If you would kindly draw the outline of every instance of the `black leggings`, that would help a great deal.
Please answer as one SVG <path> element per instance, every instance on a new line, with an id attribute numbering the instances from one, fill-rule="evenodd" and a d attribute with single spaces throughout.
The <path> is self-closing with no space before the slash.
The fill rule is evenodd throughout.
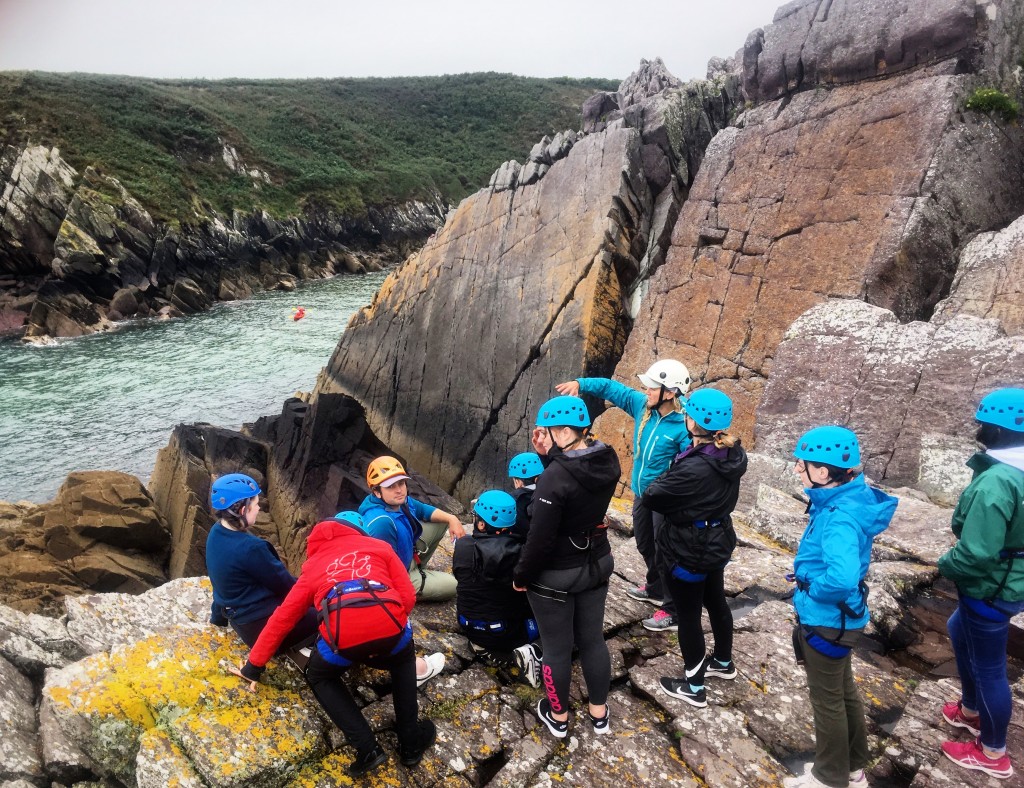
<path id="1" fill-rule="evenodd" d="M 604 609 L 613 562 L 612 555 L 607 555 L 587 567 L 542 571 L 535 582 L 543 586 L 567 592 L 563 600 L 555 600 L 531 590 L 527 592 L 540 632 L 543 651 L 542 676 L 547 697 L 553 712 L 558 714 L 568 711 L 573 644 L 577 646 L 590 704 L 600 706 L 606 703 L 609 690 L 611 671 L 610 655 L 603 634 Z"/>
<path id="2" fill-rule="evenodd" d="M 276 657 L 293 647 L 307 645 L 315 639 L 318 633 L 318 617 L 317 612 L 314 608 L 310 608 L 283 640 L 275 653 Z M 252 649 L 270 617 L 267 617 L 244 623 L 230 622 L 232 628 L 247 645 Z"/>
<path id="3" fill-rule="evenodd" d="M 706 655 L 706 643 L 701 622 L 702 607 L 707 609 L 714 638 L 713 658 L 723 662 L 732 661 L 733 617 L 727 602 L 724 587 L 724 568 L 715 572 L 708 573 L 704 582 L 684 582 L 666 573 L 665 580 L 677 608 L 678 636 L 685 667 L 689 672 L 697 667 Z"/>
<path id="4" fill-rule="evenodd" d="M 362 755 L 371 751 L 377 742 L 376 737 L 342 678 L 347 668 L 328 663 L 315 646 L 304 677 L 323 708 L 334 723 L 345 735 L 348 742 Z M 361 662 L 375 669 L 388 670 L 391 676 L 392 700 L 396 717 L 396 732 L 401 745 L 408 748 L 416 745 L 418 711 L 415 657 L 412 640 L 396 655 L 386 655 L 366 659 Z"/>

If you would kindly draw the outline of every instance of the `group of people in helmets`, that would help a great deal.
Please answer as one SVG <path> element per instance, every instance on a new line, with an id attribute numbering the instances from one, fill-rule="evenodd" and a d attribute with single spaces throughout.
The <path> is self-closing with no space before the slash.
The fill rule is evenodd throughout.
<path id="1" fill-rule="evenodd" d="M 550 734 L 561 740 L 569 731 L 571 662 L 577 648 L 587 694 L 587 722 L 595 735 L 612 731 L 608 697 L 612 664 L 602 629 L 613 560 L 604 517 L 622 473 L 615 450 L 594 437 L 583 394 L 606 400 L 629 414 L 634 422 L 631 476 L 634 535 L 647 572 L 644 582 L 625 591 L 655 609 L 642 625 L 653 631 L 678 631 L 683 674 L 660 678 L 663 693 L 698 708 L 707 706 L 706 679 L 736 679 L 732 650 L 733 621 L 723 577 L 737 541 L 731 518 L 748 456 L 731 433 L 732 401 L 713 386 L 690 391 L 691 378 L 684 364 L 666 358 L 639 375 L 640 390 L 606 378 L 581 378 L 556 385 L 557 395 L 539 408 L 531 438 L 533 451 L 515 455 L 508 465 L 513 491 L 487 490 L 475 500 L 469 537 L 457 517 L 410 497 L 403 463 L 392 457 L 377 457 L 366 471 L 369 494 L 356 511 L 344 511 L 312 528 L 300 578 L 290 575 L 269 543 L 248 533 L 259 511 L 257 482 L 239 473 L 221 477 L 211 487 L 211 503 L 221 516 L 209 533 L 207 563 L 214 591 L 212 623 L 231 626 L 252 650 L 238 674 L 256 684 L 269 658 L 301 643 L 312 644 L 305 674 L 314 694 L 357 752 L 348 772 L 357 777 L 384 763 L 387 756 L 340 677 L 355 662 L 390 671 L 401 763 L 414 767 L 436 738 L 433 721 L 419 718 L 415 688 L 443 670 L 444 654 L 416 658 L 408 616 L 417 600 L 456 599 L 457 618 L 475 653 L 502 666 L 515 664 L 529 683 L 544 690 L 535 712 Z M 866 786 L 869 755 L 863 706 L 852 672 L 852 651 L 869 620 L 867 575 L 874 537 L 889 527 L 898 500 L 865 482 L 858 436 L 842 426 L 819 426 L 802 435 L 794 449 L 794 471 L 806 489 L 809 519 L 789 574 L 797 620 L 793 633 L 793 652 L 806 671 L 817 746 L 811 770 L 783 781 L 788 786 Z M 1012 705 L 1005 660 L 1010 618 L 1024 610 L 1024 389 L 1005 388 L 985 396 L 976 410 L 978 452 L 967 463 L 975 474 L 952 515 L 956 544 L 939 560 L 939 571 L 958 585 L 959 604 L 948 624 L 963 694 L 940 709 L 943 720 L 972 738 L 943 742 L 942 753 L 960 766 L 1003 779 L 1013 774 L 1005 744 Z M 451 575 L 426 568 L 429 559 L 446 532 L 455 540 Z M 714 642 L 709 653 L 700 618 L 706 609 Z"/>

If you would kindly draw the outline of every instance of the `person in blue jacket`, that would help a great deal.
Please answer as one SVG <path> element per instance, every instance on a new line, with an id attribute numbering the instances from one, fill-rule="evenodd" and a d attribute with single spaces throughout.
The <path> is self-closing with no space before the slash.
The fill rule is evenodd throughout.
<path id="1" fill-rule="evenodd" d="M 798 620 L 794 635 L 794 649 L 805 667 L 815 725 L 816 747 L 814 763 L 809 774 L 784 779 L 785 788 L 828 786 L 867 786 L 863 770 L 869 761 L 863 706 L 853 675 L 851 652 L 869 619 L 866 578 L 874 537 L 887 528 L 896 510 L 897 499 L 869 486 L 857 469 L 862 460 L 857 436 L 850 430 L 835 426 L 822 426 L 805 433 L 797 442 L 795 472 L 804 484 L 810 501 L 809 518 L 794 560 L 795 604 Z"/>
<path id="2" fill-rule="evenodd" d="M 456 579 L 449 573 L 427 569 L 426 565 L 446 532 L 455 540 L 466 534 L 457 516 L 423 503 L 408 495 L 407 481 L 409 477 L 400 461 L 390 455 L 373 459 L 367 470 L 367 482 L 370 493 L 359 506 L 358 511 L 363 518 L 367 535 L 388 541 L 408 570 L 419 601 L 448 601 L 456 596 Z"/>
<path id="3" fill-rule="evenodd" d="M 258 497 L 262 491 L 254 479 L 244 474 L 235 473 L 218 477 L 211 486 L 211 506 L 220 516 L 209 532 L 206 547 L 206 565 L 213 589 L 211 623 L 220 626 L 230 626 L 251 649 L 270 617 L 297 581 L 286 568 L 275 549 L 268 541 L 249 533 L 260 509 Z M 280 644 L 278 654 L 315 638 L 318 628 L 317 612 L 311 608 Z"/>
<path id="4" fill-rule="evenodd" d="M 582 393 L 603 398 L 630 415 L 634 421 L 633 462 L 631 483 L 634 499 L 632 515 L 637 548 L 643 558 L 646 568 L 645 582 L 626 591 L 630 597 L 653 604 L 660 609 L 642 623 L 650 631 L 678 631 L 675 606 L 664 584 L 656 557 L 656 538 L 664 519 L 663 515 L 651 511 L 641 500 L 647 486 L 669 468 L 674 457 L 690 445 L 683 409 L 684 397 L 692 383 L 689 372 L 683 363 L 670 359 L 656 361 L 646 372 L 637 375 L 644 388 L 642 392 L 607 378 L 581 378 L 556 385 L 556 390 L 563 395 L 578 396 Z"/>

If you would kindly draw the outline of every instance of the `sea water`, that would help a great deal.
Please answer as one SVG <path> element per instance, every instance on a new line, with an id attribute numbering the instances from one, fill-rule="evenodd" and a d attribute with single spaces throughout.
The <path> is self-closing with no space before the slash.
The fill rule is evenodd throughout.
<path id="1" fill-rule="evenodd" d="M 147 481 L 158 450 L 167 444 L 172 428 L 179 423 L 206 422 L 230 429 L 280 411 L 282 401 L 299 390 L 310 390 L 353 313 L 371 301 L 387 273 L 347 275 L 301 285 L 295 292 L 263 292 L 248 300 L 218 304 L 209 312 L 173 320 L 125 324 L 116 331 L 36 346 L 13 341 L 0 342 L 0 500 L 50 501 L 69 471 L 96 469 L 125 471 Z M 306 317 L 294 322 L 293 311 L 302 306 Z"/>

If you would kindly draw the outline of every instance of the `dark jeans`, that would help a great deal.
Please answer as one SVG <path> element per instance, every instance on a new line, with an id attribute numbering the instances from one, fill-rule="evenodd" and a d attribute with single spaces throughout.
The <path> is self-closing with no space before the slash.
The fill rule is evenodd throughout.
<path id="1" fill-rule="evenodd" d="M 285 638 L 275 653 L 275 657 L 296 646 L 305 645 L 307 641 L 312 642 L 318 634 L 318 617 L 315 609 L 311 607 Z M 254 645 L 269 619 L 270 616 L 242 624 L 231 621 L 231 627 L 251 649 Z"/>
<path id="2" fill-rule="evenodd" d="M 727 602 L 724 587 L 724 568 L 706 575 L 706 580 L 699 582 L 685 582 L 671 576 L 666 576 L 666 585 L 677 608 L 678 638 L 686 669 L 691 670 L 697 667 L 706 655 L 706 642 L 701 622 L 702 607 L 707 609 L 714 639 L 713 657 L 723 662 L 731 661 L 733 638 L 733 617 Z M 699 675 L 693 682 L 697 686 L 703 683 L 703 675 Z"/>
<path id="3" fill-rule="evenodd" d="M 377 743 L 376 737 L 341 677 L 348 668 L 328 663 L 315 647 L 304 676 L 324 710 L 359 754 L 367 754 Z M 362 663 L 376 669 L 388 670 L 391 676 L 392 698 L 396 719 L 396 731 L 400 745 L 408 750 L 417 746 L 417 722 L 418 712 L 415 655 L 412 640 L 397 654 L 368 658 Z"/>
<path id="4" fill-rule="evenodd" d="M 814 714 L 816 749 L 812 773 L 819 781 L 835 788 L 843 788 L 848 785 L 850 772 L 865 768 L 869 761 L 863 705 L 852 674 L 852 652 L 838 659 L 825 656 L 808 644 L 801 628 L 800 635 L 802 643 L 810 700 Z"/>
<path id="5" fill-rule="evenodd" d="M 663 610 L 672 615 L 676 616 L 676 605 L 666 590 L 666 585 L 656 558 L 656 538 L 664 522 L 664 516 L 652 511 L 642 504 L 640 496 L 635 496 L 632 513 L 635 539 L 637 548 L 641 555 L 647 568 L 645 583 L 647 591 L 653 598 L 664 600 Z"/>
<path id="6" fill-rule="evenodd" d="M 590 703 L 596 706 L 605 705 L 608 696 L 611 673 L 611 660 L 603 632 L 604 613 L 610 575 L 613 568 L 613 558 L 609 554 L 588 567 L 543 571 L 536 580 L 539 585 L 568 592 L 563 600 L 556 600 L 529 590 L 528 595 L 540 631 L 543 654 L 542 675 L 545 689 L 552 711 L 557 714 L 568 711 L 573 645 L 577 646 Z"/>
<path id="7" fill-rule="evenodd" d="M 1009 622 L 987 620 L 969 609 L 961 602 L 948 621 L 948 628 L 962 685 L 962 704 L 980 715 L 981 743 L 988 748 L 999 750 L 1006 746 L 1007 731 L 1011 715 L 1011 693 L 1006 671 Z"/>

